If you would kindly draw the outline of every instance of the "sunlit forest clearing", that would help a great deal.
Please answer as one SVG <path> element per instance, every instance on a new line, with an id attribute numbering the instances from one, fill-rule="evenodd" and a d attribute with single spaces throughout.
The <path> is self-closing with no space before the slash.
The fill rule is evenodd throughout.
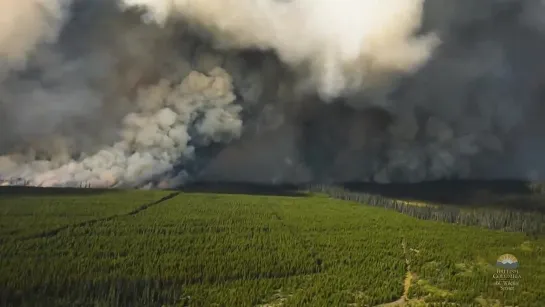
<path id="1" fill-rule="evenodd" d="M 272 306 L 362 306 L 393 305 L 424 306 L 439 302 L 459 306 L 541 306 L 545 299 L 545 238 L 541 235 L 533 236 L 520 232 L 507 232 L 419 219 L 390 210 L 332 198 L 324 194 L 301 193 L 288 196 L 196 193 L 174 191 L 136 191 L 47 189 L 13 193 L 8 188 L 0 190 L 0 306 Z M 518 257 L 521 279 L 513 291 L 506 291 L 495 285 L 496 259 L 507 252 Z"/>

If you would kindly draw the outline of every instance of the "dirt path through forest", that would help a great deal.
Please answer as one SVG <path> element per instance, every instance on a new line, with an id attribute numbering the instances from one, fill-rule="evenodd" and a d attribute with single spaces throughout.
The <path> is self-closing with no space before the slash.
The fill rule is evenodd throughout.
<path id="1" fill-rule="evenodd" d="M 403 238 L 402 243 L 403 252 L 405 256 L 406 270 L 406 276 L 404 280 L 404 288 L 403 295 L 397 300 L 389 303 L 383 304 L 376 306 L 377 307 L 386 307 L 399 306 L 403 306 L 407 303 L 408 299 L 409 290 L 412 282 L 413 277 L 413 273 L 411 271 L 410 261 L 407 248 L 405 238 L 404 240 Z"/>

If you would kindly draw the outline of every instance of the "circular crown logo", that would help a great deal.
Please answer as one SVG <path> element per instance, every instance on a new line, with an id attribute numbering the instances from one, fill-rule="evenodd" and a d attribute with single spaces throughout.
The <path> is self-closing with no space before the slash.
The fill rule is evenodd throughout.
<path id="1" fill-rule="evenodd" d="M 519 264 L 517 259 L 514 255 L 510 254 L 504 254 L 500 256 L 499 256 L 496 263 L 496 266 L 505 269 L 515 269 L 517 268 Z"/>

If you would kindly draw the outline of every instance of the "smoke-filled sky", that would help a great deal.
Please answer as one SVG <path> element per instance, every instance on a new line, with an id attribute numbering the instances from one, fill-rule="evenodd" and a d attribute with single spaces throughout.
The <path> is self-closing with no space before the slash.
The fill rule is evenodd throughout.
<path id="1" fill-rule="evenodd" d="M 36 186 L 147 187 L 172 187 L 194 180 L 225 180 L 267 183 L 325 181 L 414 182 L 447 178 L 500 178 L 545 179 L 545 66 L 540 59 L 545 55 L 545 2 L 536 0 L 221 0 L 0 0 L 0 179 L 20 178 Z"/>

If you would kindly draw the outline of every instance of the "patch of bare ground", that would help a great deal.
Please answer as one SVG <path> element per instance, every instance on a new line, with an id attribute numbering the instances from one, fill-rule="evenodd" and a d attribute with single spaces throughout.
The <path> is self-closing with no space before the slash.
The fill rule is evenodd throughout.
<path id="1" fill-rule="evenodd" d="M 403 238 L 402 243 L 402 247 L 405 258 L 405 261 L 407 270 L 406 275 L 404 281 L 404 290 L 402 296 L 398 300 L 388 303 L 382 304 L 375 307 L 406 306 L 409 301 L 408 295 L 414 276 L 415 276 L 413 272 L 411 272 L 410 259 L 408 253 L 407 245 L 405 240 Z M 418 251 L 410 248 L 410 251 L 418 253 Z"/>
<path id="2" fill-rule="evenodd" d="M 263 304 L 258 305 L 255 307 L 279 307 L 283 306 L 285 302 L 288 298 L 292 296 L 292 294 L 288 295 L 286 295 L 282 294 L 279 290 L 279 292 L 275 294 L 272 298 L 271 302 L 270 302 Z"/>

